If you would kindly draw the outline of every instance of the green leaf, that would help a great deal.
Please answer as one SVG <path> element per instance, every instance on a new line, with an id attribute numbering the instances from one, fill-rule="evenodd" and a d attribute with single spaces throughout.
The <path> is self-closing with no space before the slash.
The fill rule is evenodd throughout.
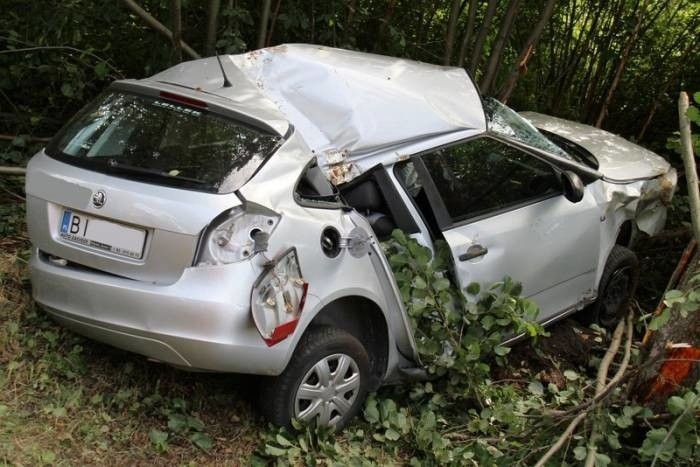
<path id="1" fill-rule="evenodd" d="M 531 394 L 538 395 L 543 395 L 544 391 L 544 389 L 542 383 L 538 381 L 532 381 L 528 386 L 528 390 Z"/>
<path id="2" fill-rule="evenodd" d="M 169 429 L 175 432 L 179 432 L 185 430 L 187 427 L 187 420 L 185 416 L 180 414 L 170 414 L 168 417 L 168 421 L 167 425 Z"/>
<path id="3" fill-rule="evenodd" d="M 571 370 L 565 370 L 563 373 L 564 376 L 567 380 L 574 381 L 579 379 L 579 376 L 575 371 Z"/>
<path id="4" fill-rule="evenodd" d="M 63 95 L 70 98 L 74 97 L 74 91 L 72 86 L 68 83 L 63 83 L 61 87 L 61 91 Z"/>
<path id="5" fill-rule="evenodd" d="M 388 429 L 387 429 L 384 435 L 386 439 L 390 440 L 391 441 L 397 441 L 400 437 L 400 436 L 399 432 L 391 428 L 390 428 Z"/>
<path id="6" fill-rule="evenodd" d="M 414 277 L 413 286 L 414 287 L 419 290 L 423 290 L 427 288 L 427 284 L 423 278 L 419 276 Z"/>
<path id="7" fill-rule="evenodd" d="M 190 441 L 194 443 L 199 448 L 206 451 L 212 448 L 213 444 L 213 439 L 205 433 L 197 432 L 190 436 Z"/>
<path id="8" fill-rule="evenodd" d="M 366 421 L 373 424 L 379 422 L 379 412 L 377 406 L 377 401 L 374 397 L 370 396 L 367 400 L 364 411 L 364 416 Z"/>
<path id="9" fill-rule="evenodd" d="M 692 106 L 688 108 L 687 113 L 688 118 L 693 122 L 698 123 L 700 123 L 700 110 L 696 107 Z"/>
<path id="10" fill-rule="evenodd" d="M 594 458 L 596 467 L 606 467 L 611 462 L 611 458 L 608 456 L 604 454 L 600 453 L 596 453 Z"/>
<path id="11" fill-rule="evenodd" d="M 700 92 L 696 92 L 693 94 L 693 98 L 696 103 L 700 104 Z"/>
<path id="12" fill-rule="evenodd" d="M 446 290 L 450 288 L 450 281 L 446 278 L 442 278 L 435 280 L 432 285 L 435 290 L 438 291 Z"/>
<path id="13" fill-rule="evenodd" d="M 670 308 L 665 308 L 662 313 L 652 319 L 648 327 L 650 330 L 655 331 L 662 327 L 669 321 L 670 317 Z"/>
<path id="14" fill-rule="evenodd" d="M 265 453 L 272 456 L 277 457 L 283 456 L 286 454 L 286 450 L 269 444 L 265 444 Z"/>
<path id="15" fill-rule="evenodd" d="M 498 346 L 494 347 L 494 351 L 497 355 L 502 356 L 503 356 L 509 353 L 511 349 L 508 347 L 500 345 L 496 345 Z"/>
<path id="16" fill-rule="evenodd" d="M 102 61 L 97 64 L 94 68 L 95 73 L 100 79 L 104 79 L 108 74 L 108 67 L 106 63 L 107 62 Z"/>
<path id="17" fill-rule="evenodd" d="M 575 459 L 579 461 L 581 461 L 585 459 L 587 455 L 587 448 L 584 446 L 578 446 L 573 450 Z"/>
<path id="18" fill-rule="evenodd" d="M 677 415 L 683 412 L 686 408 L 686 404 L 685 400 L 681 397 L 677 396 L 673 396 L 668 399 L 667 403 L 667 407 L 670 413 L 674 415 Z"/>
<path id="19" fill-rule="evenodd" d="M 480 290 L 480 284 L 476 282 L 471 282 L 466 288 L 466 292 L 471 295 L 475 295 L 479 294 Z"/>

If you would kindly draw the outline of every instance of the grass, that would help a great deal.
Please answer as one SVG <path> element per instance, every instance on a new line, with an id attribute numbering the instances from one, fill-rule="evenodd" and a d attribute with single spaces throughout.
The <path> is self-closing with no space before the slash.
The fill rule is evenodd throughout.
<path id="1" fill-rule="evenodd" d="M 252 392 L 244 389 L 251 386 L 247 378 L 234 376 L 187 373 L 84 339 L 61 328 L 31 301 L 27 272 L 27 244 L 21 239 L 4 239 L 0 244 L 0 407 L 0 464 L 23 465 L 59 464 L 68 465 L 101 463 L 126 464 L 183 465 L 210 463 L 235 465 L 245 463 L 258 444 L 262 432 L 266 426 L 251 406 Z"/>

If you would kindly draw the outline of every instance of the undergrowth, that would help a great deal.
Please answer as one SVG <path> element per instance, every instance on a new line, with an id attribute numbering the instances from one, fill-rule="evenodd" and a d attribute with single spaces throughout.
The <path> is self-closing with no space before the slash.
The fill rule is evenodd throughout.
<path id="1" fill-rule="evenodd" d="M 599 437 L 591 458 L 595 466 L 642 464 L 661 461 L 678 465 L 693 465 L 700 455 L 700 441 L 695 416 L 700 405 L 700 383 L 692 390 L 668 400 L 668 413 L 660 416 L 643 407 L 628 403 L 623 386 L 614 387 L 609 397 L 590 405 L 599 358 L 593 358 L 589 366 L 564 370 L 561 382 L 548 381 L 543 373 L 534 374 L 527 366 L 519 366 L 519 357 L 507 358 L 512 349 L 501 344 L 507 337 L 523 333 L 535 339 L 544 332 L 535 322 L 538 310 L 535 304 L 522 297 L 520 285 L 508 278 L 483 291 L 474 283 L 462 291 L 449 280 L 449 252 L 444 244 L 437 244 L 434 258 L 429 250 L 397 230 L 385 246 L 415 333 L 422 362 L 436 379 L 407 387 L 389 388 L 369 397 L 363 410 L 363 421 L 347 429 L 342 436 L 332 437 L 328 431 L 299 426 L 294 434 L 282 429 L 270 429 L 255 461 L 261 464 L 273 460 L 279 464 L 300 465 L 383 465 L 387 464 L 434 465 L 533 465 L 557 439 L 570 421 L 583 413 L 589 422 L 571 437 L 549 462 L 553 465 L 571 465 L 583 461 L 589 453 L 589 430 L 595 423 Z M 493 374 L 505 372 L 512 376 L 495 380 Z M 598 328 L 598 340 L 603 340 L 605 332 Z M 607 410 L 592 410 L 604 406 Z"/>

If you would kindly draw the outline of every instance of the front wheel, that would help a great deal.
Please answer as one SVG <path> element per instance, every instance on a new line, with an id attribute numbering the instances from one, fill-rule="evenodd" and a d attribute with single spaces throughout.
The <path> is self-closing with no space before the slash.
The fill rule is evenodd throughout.
<path id="1" fill-rule="evenodd" d="M 596 323 L 605 328 L 613 328 L 624 315 L 635 292 L 639 279 L 639 262 L 635 253 L 620 245 L 615 245 L 610 253 L 603 272 L 598 291 L 598 297 L 595 303 L 591 306 L 589 320 Z"/>
<path id="2" fill-rule="evenodd" d="M 289 427 L 293 418 L 306 423 L 333 428 L 336 432 L 342 430 L 357 413 L 364 401 L 366 395 L 369 376 L 369 359 L 366 351 L 362 345 L 355 337 L 343 330 L 331 327 L 311 328 L 302 338 L 290 362 L 284 372 L 276 377 L 265 380 L 261 391 L 261 410 L 268 420 L 278 425 Z"/>

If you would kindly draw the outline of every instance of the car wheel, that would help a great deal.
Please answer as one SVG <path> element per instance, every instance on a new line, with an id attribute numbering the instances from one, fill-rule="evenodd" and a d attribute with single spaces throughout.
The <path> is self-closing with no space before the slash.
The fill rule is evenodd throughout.
<path id="1" fill-rule="evenodd" d="M 594 322 L 605 328 L 613 328 L 624 315 L 635 292 L 639 278 L 639 262 L 635 253 L 620 245 L 615 245 L 610 253 L 603 272 L 598 290 L 599 294 L 597 299 L 591 308 L 590 321 Z"/>
<path id="2" fill-rule="evenodd" d="M 355 337 L 343 330 L 331 327 L 317 327 L 309 330 L 302 338 L 286 369 L 279 376 L 265 380 L 261 389 L 261 410 L 268 420 L 278 425 L 290 427 L 293 417 L 304 423 L 330 427 L 337 432 L 343 429 L 359 410 L 365 399 L 369 374 L 369 360 L 366 350 Z"/>

